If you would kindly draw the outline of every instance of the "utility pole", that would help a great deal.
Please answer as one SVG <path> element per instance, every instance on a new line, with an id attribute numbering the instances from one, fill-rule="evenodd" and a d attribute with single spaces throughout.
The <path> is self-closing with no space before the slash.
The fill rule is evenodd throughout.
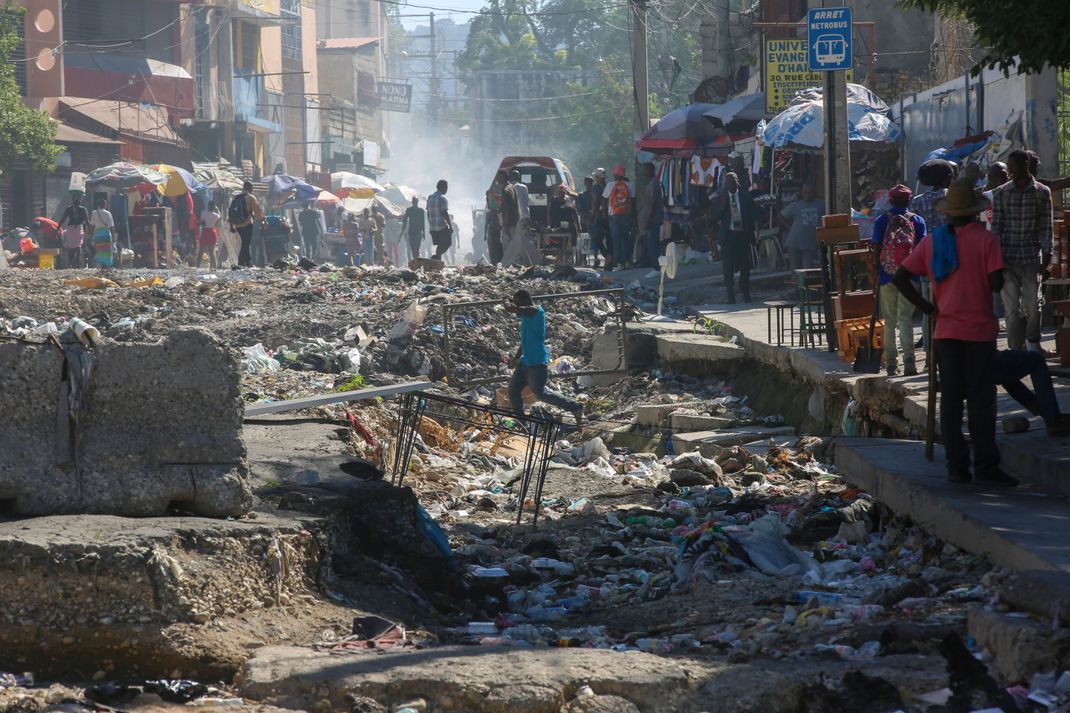
<path id="1" fill-rule="evenodd" d="M 637 137 L 646 132 L 650 125 L 649 114 L 649 85 L 647 51 L 647 0 L 629 0 L 633 17 L 631 37 L 632 45 L 633 80 L 634 101 L 636 105 Z"/>
<path id="2" fill-rule="evenodd" d="M 440 89 L 437 70 L 437 40 L 435 26 L 435 17 L 434 12 L 429 12 L 429 18 L 430 30 L 429 34 L 430 76 L 429 86 L 430 90 L 429 115 L 432 121 L 437 123 L 438 119 L 438 110 Z"/>

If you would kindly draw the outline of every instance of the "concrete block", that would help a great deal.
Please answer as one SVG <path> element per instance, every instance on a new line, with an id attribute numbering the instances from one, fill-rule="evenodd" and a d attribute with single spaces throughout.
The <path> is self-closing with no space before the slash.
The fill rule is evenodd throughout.
<path id="1" fill-rule="evenodd" d="M 138 516 L 164 515 L 173 504 L 192 514 L 218 517 L 243 515 L 252 505 L 241 429 L 243 414 L 237 358 L 206 330 L 176 331 L 157 344 L 105 343 L 93 349 L 93 364 L 84 394 L 84 408 L 76 421 L 69 419 L 66 356 L 50 344 L 0 343 L 0 499 L 9 512 L 27 515 L 91 513 Z"/>
<path id="2" fill-rule="evenodd" d="M 687 365 L 703 364 L 710 365 L 720 362 L 735 361 L 746 357 L 746 350 L 742 347 L 712 335 L 702 334 L 662 334 L 657 337 L 657 350 L 658 360 L 663 368 L 677 368 Z"/>
<path id="3" fill-rule="evenodd" d="M 750 426 L 731 429 L 685 433 L 674 433 L 673 441 L 681 444 L 677 446 L 677 451 L 690 450 L 697 447 L 700 443 L 716 445 L 726 447 L 744 444 L 775 437 L 794 434 L 794 429 L 790 427 L 761 427 Z"/>
<path id="4" fill-rule="evenodd" d="M 675 432 L 686 432 L 714 430 L 727 428 L 737 421 L 733 418 L 717 416 L 698 415 L 678 413 L 670 415 L 670 427 Z"/>
<path id="5" fill-rule="evenodd" d="M 977 641 L 978 645 L 991 654 L 998 672 L 1005 681 L 1012 683 L 1027 683 L 1035 673 L 1058 672 L 1070 667 L 1070 630 L 1064 629 L 1053 631 L 1050 625 L 1028 617 L 1014 616 L 977 607 L 971 610 L 968 619 L 969 634 Z"/>
<path id="6" fill-rule="evenodd" d="M 677 402 L 662 404 L 645 404 L 637 407 L 636 424 L 643 426 L 662 426 L 672 412 L 679 409 L 700 409 L 708 407 L 705 402 L 689 401 L 691 402 Z"/>

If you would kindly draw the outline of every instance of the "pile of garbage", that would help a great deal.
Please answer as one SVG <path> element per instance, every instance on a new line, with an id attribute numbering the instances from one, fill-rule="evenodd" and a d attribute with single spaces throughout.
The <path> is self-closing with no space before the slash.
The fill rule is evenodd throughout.
<path id="1" fill-rule="evenodd" d="M 44 330 L 58 316 L 80 315 L 108 338 L 120 341 L 153 341 L 175 329 L 204 325 L 235 348 L 260 349 L 246 362 L 252 370 L 274 370 L 258 357 L 262 352 L 286 368 L 324 372 L 443 377 L 451 367 L 455 381 L 494 375 L 505 366 L 517 341 L 515 317 L 494 304 L 457 308 L 449 325 L 449 365 L 441 354 L 446 331 L 442 306 L 453 303 L 505 300 L 521 287 L 536 295 L 585 291 L 607 287 L 594 272 L 531 270 L 524 273 L 480 267 L 431 270 L 373 268 L 253 270 L 209 273 L 187 270 L 158 273 L 125 272 L 81 277 L 47 271 L 10 272 L 0 300 L 0 332 L 18 335 Z M 615 304 L 601 295 L 546 301 L 549 347 L 555 356 L 569 355 L 572 370 L 589 362 L 591 338 L 615 319 Z"/>

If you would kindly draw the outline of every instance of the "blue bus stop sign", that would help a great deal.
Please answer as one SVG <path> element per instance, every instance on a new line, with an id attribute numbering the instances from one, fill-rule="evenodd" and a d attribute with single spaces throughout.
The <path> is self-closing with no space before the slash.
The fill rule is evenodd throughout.
<path id="1" fill-rule="evenodd" d="M 813 8 L 808 11 L 807 18 L 808 40 L 808 68 L 812 71 L 829 71 L 850 69 L 853 63 L 852 30 L 852 7 L 836 7 Z"/>

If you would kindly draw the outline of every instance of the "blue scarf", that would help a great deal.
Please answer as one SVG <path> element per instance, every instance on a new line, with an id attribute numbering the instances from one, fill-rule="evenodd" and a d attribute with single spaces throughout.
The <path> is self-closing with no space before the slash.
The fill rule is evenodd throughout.
<path id="1" fill-rule="evenodd" d="M 938 227 L 931 236 L 932 244 L 931 270 L 934 280 L 938 282 L 944 280 L 958 268 L 958 260 L 956 238 L 955 234 L 949 225 L 945 224 Z"/>

